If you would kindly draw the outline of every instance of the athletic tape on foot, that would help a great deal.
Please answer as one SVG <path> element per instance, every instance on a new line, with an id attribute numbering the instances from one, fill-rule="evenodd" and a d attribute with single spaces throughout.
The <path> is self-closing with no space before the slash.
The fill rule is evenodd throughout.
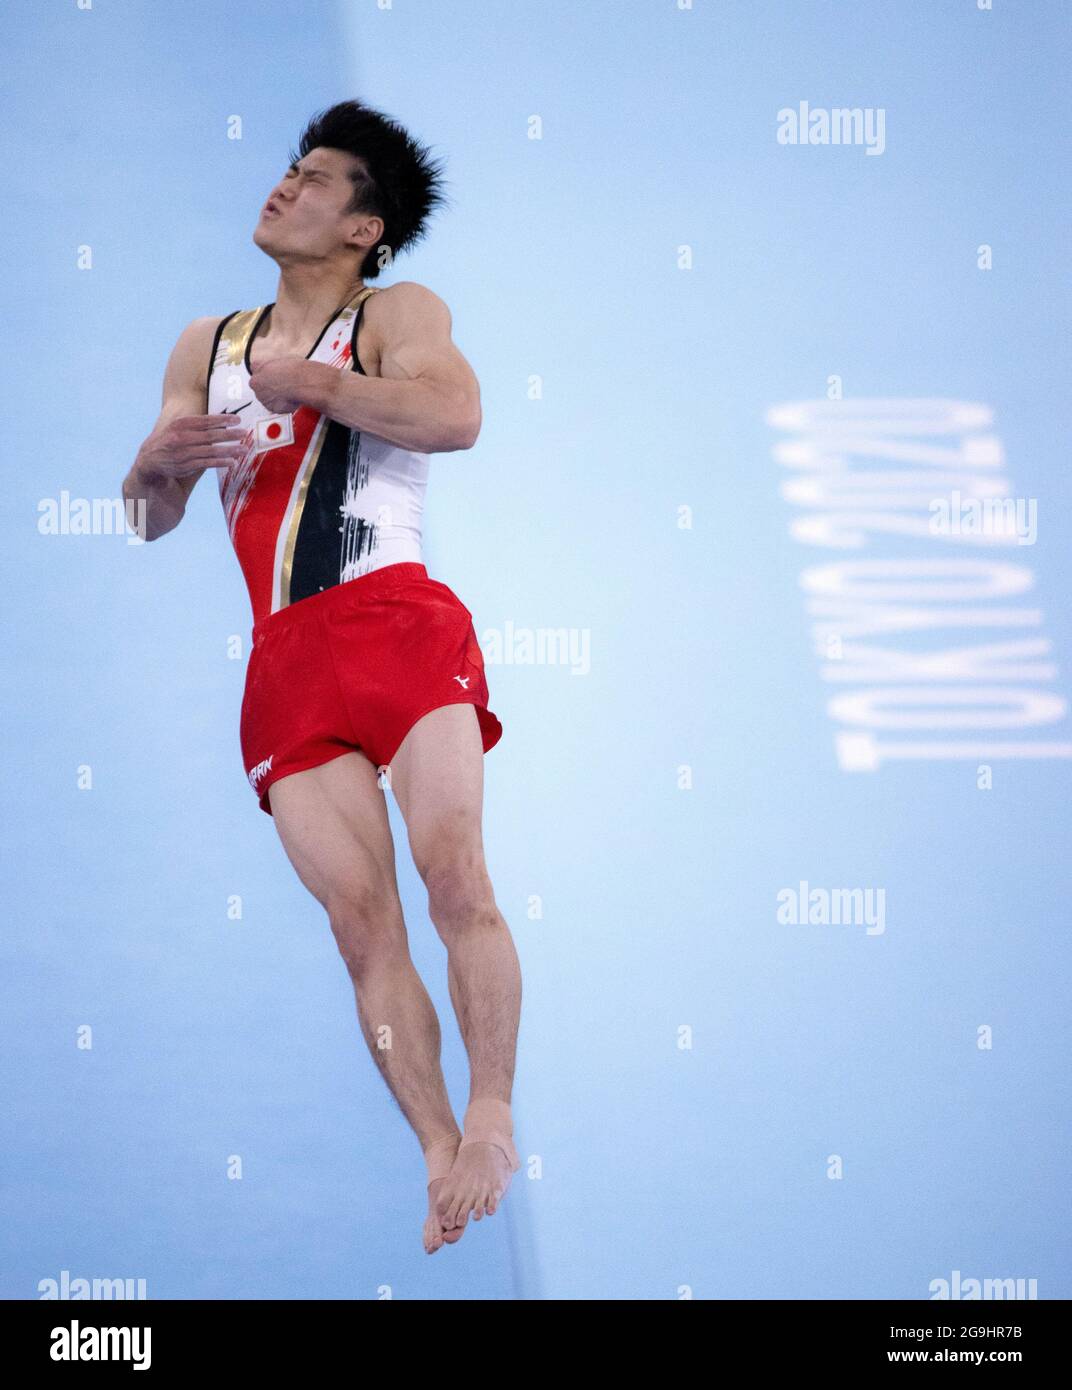
<path id="1" fill-rule="evenodd" d="M 464 1133 L 459 1149 L 475 1142 L 490 1143 L 500 1148 L 506 1156 L 512 1172 L 517 1171 L 522 1164 L 512 1141 L 512 1121 L 509 1103 L 493 1097 L 481 1097 L 471 1101 L 466 1110 L 463 1127 Z"/>
<path id="2" fill-rule="evenodd" d="M 453 1166 L 462 1135 L 455 1130 L 431 1142 L 424 1151 L 428 1174 L 428 1183 L 447 1176 Z"/>

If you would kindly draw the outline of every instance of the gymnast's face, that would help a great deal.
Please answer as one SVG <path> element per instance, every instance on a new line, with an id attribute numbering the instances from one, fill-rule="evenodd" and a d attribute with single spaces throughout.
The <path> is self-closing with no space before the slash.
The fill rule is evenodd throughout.
<path id="1" fill-rule="evenodd" d="M 355 190 L 350 173 L 363 167 L 360 159 L 343 151 L 318 146 L 288 168 L 267 199 L 253 234 L 254 244 L 281 264 L 328 258 L 347 247 L 365 249 L 377 242 L 383 231 L 383 220 L 367 213 L 347 211 Z"/>

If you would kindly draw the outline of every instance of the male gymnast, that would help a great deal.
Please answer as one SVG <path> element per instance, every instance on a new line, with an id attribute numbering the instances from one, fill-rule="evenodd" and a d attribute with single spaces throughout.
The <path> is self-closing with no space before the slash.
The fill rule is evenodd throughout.
<path id="1" fill-rule="evenodd" d="M 267 306 L 193 320 L 179 336 L 166 367 L 160 416 L 123 483 L 123 496 L 146 505 L 146 539 L 155 540 L 178 525 L 199 476 L 214 468 L 228 528 L 251 598 L 253 637 L 241 709 L 240 739 L 247 777 L 299 878 L 323 907 L 353 984 L 362 1035 L 421 1146 L 429 1175 L 423 1243 L 428 1254 L 461 1238 L 468 1219 L 494 1214 L 520 1162 L 512 1140 L 511 1099 L 521 995 L 518 956 L 489 881 L 482 840 L 483 756 L 500 738 L 471 614 L 449 587 L 429 577 L 421 560 L 421 524 L 429 455 L 472 448 L 481 426 L 480 385 L 451 337 L 451 313 L 438 295 L 413 281 L 374 287 L 382 267 L 424 235 L 428 216 L 444 199 L 441 170 L 398 123 L 356 100 L 314 115 L 260 214 L 252 239 L 279 267 L 277 299 Z M 441 1073 L 439 1020 L 409 954 L 384 791 L 389 786 L 400 808 L 414 861 L 428 892 L 428 912 L 447 950 L 449 989 L 470 1064 L 469 1100 L 459 1132 Z"/>

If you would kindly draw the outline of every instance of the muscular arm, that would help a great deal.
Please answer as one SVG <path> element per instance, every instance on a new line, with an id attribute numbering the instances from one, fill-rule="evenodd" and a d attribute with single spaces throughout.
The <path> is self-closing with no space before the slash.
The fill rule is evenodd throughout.
<path id="1" fill-rule="evenodd" d="M 431 454 L 472 448 L 482 424 L 479 385 L 472 368 L 451 339 L 451 315 L 446 304 L 430 290 L 413 282 L 402 282 L 385 291 L 376 304 L 378 322 L 375 335 L 380 351 L 380 377 L 370 377 L 315 362 L 273 363 L 251 378 L 251 388 L 273 410 L 266 383 L 277 385 L 271 374 L 277 367 L 300 400 L 347 427 L 365 430 L 403 448 Z"/>
<path id="2" fill-rule="evenodd" d="M 236 427 L 232 416 L 206 416 L 206 380 L 209 353 L 219 317 L 197 318 L 183 330 L 169 358 L 164 378 L 161 411 L 150 435 L 143 442 L 121 488 L 125 500 L 145 503 L 146 540 L 152 541 L 178 526 L 193 488 L 206 467 L 227 467 L 237 452 L 235 443 L 245 431 Z"/>

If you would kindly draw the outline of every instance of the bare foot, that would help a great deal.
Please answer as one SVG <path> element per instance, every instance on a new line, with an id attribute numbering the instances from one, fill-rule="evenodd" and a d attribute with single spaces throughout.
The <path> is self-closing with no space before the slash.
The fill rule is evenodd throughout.
<path id="1" fill-rule="evenodd" d="M 439 1186 L 434 1208 L 444 1241 L 452 1243 L 462 1236 L 470 1213 L 477 1222 L 486 1214 L 494 1214 L 510 1183 L 512 1172 L 507 1156 L 499 1146 L 491 1143 L 470 1141 L 459 1151 L 449 1174 Z"/>
<path id="2" fill-rule="evenodd" d="M 445 1177 L 437 1177 L 433 1183 L 428 1183 L 428 1218 L 424 1223 L 424 1251 L 433 1256 L 441 1245 L 456 1245 L 458 1240 L 462 1240 L 462 1230 L 444 1230 L 435 1205 L 436 1200 L 446 1181 Z"/>
<path id="3" fill-rule="evenodd" d="M 423 1231 L 423 1243 L 427 1254 L 435 1253 L 444 1243 L 454 1244 L 461 1237 L 462 1231 L 444 1231 L 437 1214 L 437 1199 L 454 1161 L 462 1138 L 460 1133 L 456 1132 L 439 1137 L 425 1152 L 429 1173 L 437 1176 L 432 1176 L 427 1184 L 428 1198 L 428 1212 Z"/>
<path id="4" fill-rule="evenodd" d="M 437 1197 L 447 1179 L 445 1177 L 431 1181 L 428 1185 L 429 1203 L 428 1213 L 423 1232 L 423 1242 L 426 1253 L 434 1253 L 444 1244 L 452 1244 L 457 1242 L 463 1233 L 462 1229 L 444 1230 L 437 1212 Z"/>

